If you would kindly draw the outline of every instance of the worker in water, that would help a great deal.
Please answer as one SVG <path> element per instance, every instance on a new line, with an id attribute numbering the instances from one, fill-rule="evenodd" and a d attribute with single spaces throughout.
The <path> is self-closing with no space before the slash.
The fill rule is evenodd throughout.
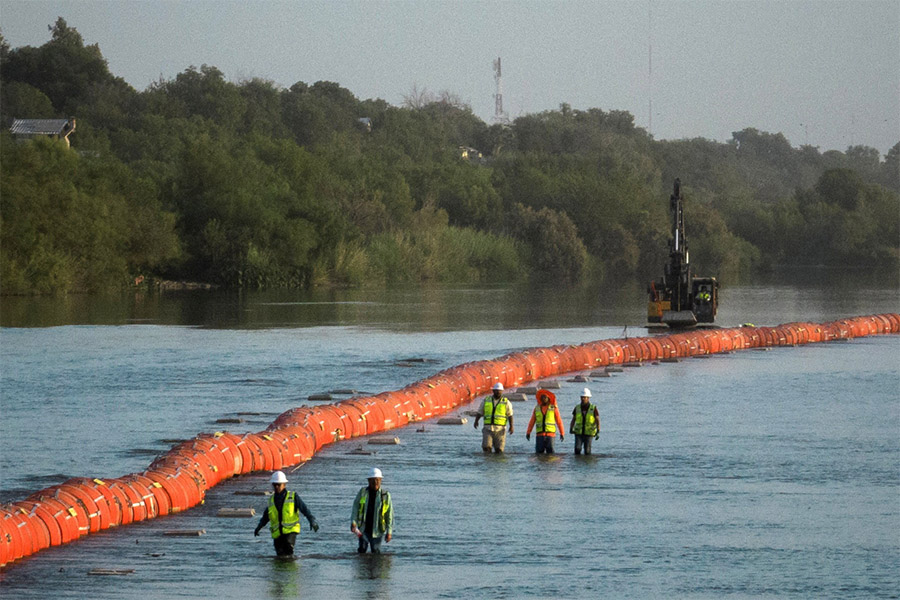
<path id="1" fill-rule="evenodd" d="M 385 542 L 392 541 L 393 519 L 393 510 L 391 496 L 388 491 L 381 489 L 382 471 L 377 468 L 372 468 L 368 476 L 368 485 L 360 489 L 354 500 L 351 512 L 351 523 L 350 530 L 358 536 L 359 540 L 358 553 L 365 553 L 370 546 L 373 554 L 379 554 L 383 537 Z"/>
<path id="2" fill-rule="evenodd" d="M 513 411 L 510 401 L 503 395 L 504 387 L 499 381 L 492 386 L 492 395 L 485 398 L 480 409 L 475 417 L 474 426 L 477 430 L 480 418 L 484 418 L 482 448 L 485 453 L 493 452 L 502 453 L 505 447 L 506 427 L 508 422 L 509 435 L 512 435 L 514 430 L 513 423 Z"/>
<path id="3" fill-rule="evenodd" d="M 300 497 L 295 492 L 286 490 L 287 479 L 283 471 L 275 471 L 272 475 L 270 481 L 273 488 L 273 493 L 269 500 L 267 510 L 263 511 L 261 518 L 254 532 L 254 536 L 259 536 L 260 531 L 268 522 L 277 556 L 293 556 L 295 540 L 301 529 L 300 522 L 301 513 L 308 520 L 310 527 L 313 531 L 318 531 L 319 526 L 315 518 Z"/>
<path id="4" fill-rule="evenodd" d="M 585 455 L 590 455 L 592 439 L 598 439 L 600 427 L 600 417 L 597 407 L 591 403 L 592 394 L 590 388 L 583 388 L 580 404 L 574 408 L 569 430 L 575 437 L 575 455 L 581 454 L 583 447 Z"/>
<path id="5" fill-rule="evenodd" d="M 530 440 L 532 429 L 536 428 L 536 435 L 535 452 L 539 454 L 543 453 L 554 454 L 554 440 L 558 431 L 561 441 L 564 441 L 564 432 L 562 428 L 563 422 L 557 407 L 555 395 L 547 390 L 541 388 L 537 393 L 537 405 L 534 410 L 526 432 L 526 439 Z"/>

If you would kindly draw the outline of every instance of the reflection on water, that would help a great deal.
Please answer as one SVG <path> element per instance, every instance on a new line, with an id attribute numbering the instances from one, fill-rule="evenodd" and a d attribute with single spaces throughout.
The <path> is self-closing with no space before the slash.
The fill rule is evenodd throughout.
<path id="1" fill-rule="evenodd" d="M 271 572 L 269 576 L 270 587 L 269 590 L 269 597 L 277 599 L 292 598 L 296 598 L 300 597 L 300 588 L 299 584 L 300 572 L 300 557 L 272 557 L 271 562 Z"/>
<path id="2" fill-rule="evenodd" d="M 298 290 L 135 293 L 101 296 L 71 295 L 54 298 L 3 297 L 0 313 L 0 327 L 36 327 L 75 324 L 156 324 L 227 328 L 290 327 L 341 325 L 363 325 L 403 331 L 504 329 L 597 325 L 640 326 L 646 322 L 646 282 L 631 279 L 599 285 L 587 284 L 571 288 L 525 284 L 461 288 L 448 286 L 384 289 L 328 289 Z M 862 306 L 880 303 L 886 307 L 878 312 L 896 311 L 900 273 L 867 270 L 811 268 L 781 270 L 756 283 L 722 287 L 718 323 L 726 327 L 749 321 L 773 325 L 771 307 L 778 305 L 782 311 L 794 304 L 790 320 L 829 320 L 859 314 Z"/>
<path id="3" fill-rule="evenodd" d="M 376 554 L 367 553 L 355 556 L 356 579 L 364 583 L 359 590 L 353 590 L 359 593 L 351 593 L 347 596 L 355 598 L 361 597 L 374 599 L 391 599 L 389 580 L 391 575 L 392 555 L 388 553 Z"/>

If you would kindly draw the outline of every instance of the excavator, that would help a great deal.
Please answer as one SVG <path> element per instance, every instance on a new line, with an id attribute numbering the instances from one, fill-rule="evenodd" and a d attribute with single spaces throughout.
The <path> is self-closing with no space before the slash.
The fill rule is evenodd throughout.
<path id="1" fill-rule="evenodd" d="M 670 210 L 672 217 L 672 236 L 669 242 L 669 259 L 664 268 L 663 278 L 649 283 L 648 321 L 652 324 L 660 324 L 679 329 L 696 327 L 700 324 L 710 324 L 714 322 L 718 303 L 718 283 L 715 277 L 694 277 L 691 273 L 688 248 L 685 232 L 683 202 L 680 179 L 675 179 L 673 193 L 670 198 Z"/>

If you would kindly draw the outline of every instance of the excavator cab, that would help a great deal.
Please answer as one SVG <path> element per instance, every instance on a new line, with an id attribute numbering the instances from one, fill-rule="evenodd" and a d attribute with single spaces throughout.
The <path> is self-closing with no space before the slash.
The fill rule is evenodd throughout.
<path id="1" fill-rule="evenodd" d="M 693 311 L 696 316 L 697 323 L 710 323 L 714 322 L 716 314 L 718 301 L 717 294 L 718 283 L 714 277 L 694 277 L 692 281 L 693 282 L 694 296 Z"/>

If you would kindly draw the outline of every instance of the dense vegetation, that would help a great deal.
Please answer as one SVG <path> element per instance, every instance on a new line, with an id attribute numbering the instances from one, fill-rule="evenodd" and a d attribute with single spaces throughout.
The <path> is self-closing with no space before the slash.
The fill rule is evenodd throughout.
<path id="1" fill-rule="evenodd" d="M 667 200 L 674 177 L 683 180 L 692 256 L 699 272 L 733 280 L 753 270 L 779 264 L 874 265 L 900 267 L 900 142 L 882 159 L 877 149 L 859 146 L 821 153 L 814 147 L 793 148 L 784 136 L 744 128 L 725 144 L 703 139 L 659 142 L 652 139 L 627 112 L 569 108 L 520 117 L 508 125 L 487 125 L 451 94 L 412 93 L 401 108 L 379 100 L 360 100 L 334 82 L 297 83 L 286 90 L 259 78 L 232 84 L 213 66 L 192 67 L 139 93 L 111 72 L 97 45 L 85 45 L 79 33 L 59 18 L 44 46 L 11 49 L 0 37 L 0 161 L 0 284 L 5 294 L 98 290 L 122 285 L 140 275 L 211 282 L 227 286 L 293 286 L 439 281 L 508 281 L 529 277 L 571 283 L 598 276 L 656 276 L 665 257 L 669 223 Z M 56 118 L 77 117 L 71 150 L 50 139 L 17 144 L 6 130 L 12 118 Z M 460 147 L 476 148 L 483 154 L 462 158 Z"/>

